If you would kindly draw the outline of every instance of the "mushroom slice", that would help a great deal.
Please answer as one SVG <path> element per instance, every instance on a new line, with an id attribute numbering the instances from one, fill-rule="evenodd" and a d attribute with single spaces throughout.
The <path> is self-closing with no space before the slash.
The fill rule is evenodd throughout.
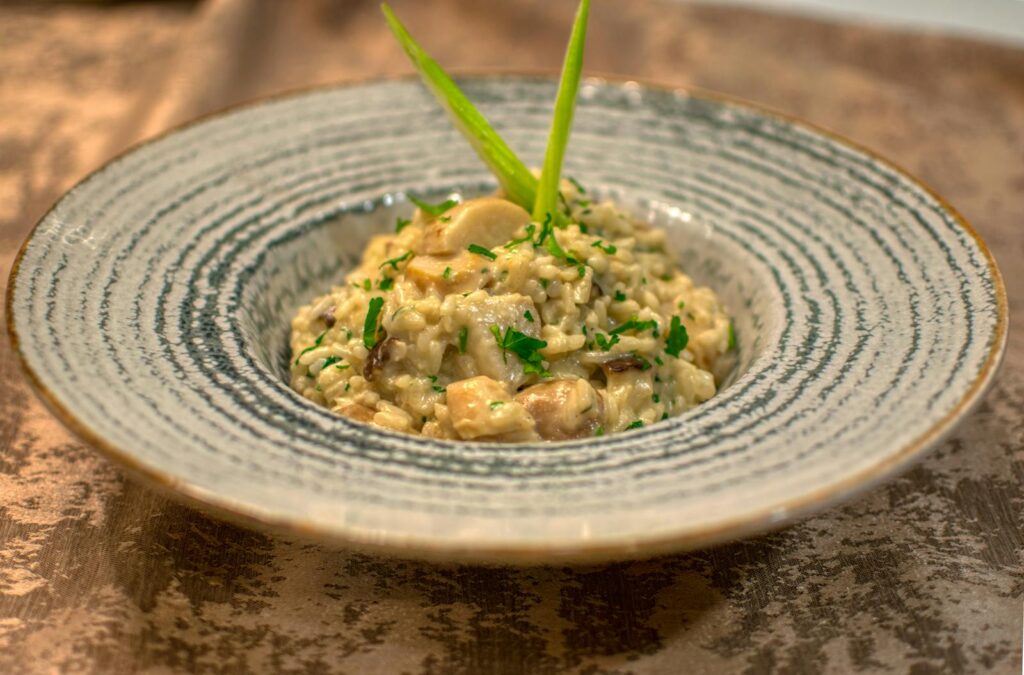
<path id="1" fill-rule="evenodd" d="M 363 376 L 368 380 L 372 381 L 376 372 L 382 368 L 389 358 L 392 347 L 397 340 L 392 337 L 388 337 L 376 343 L 369 353 L 363 368 Z"/>
<path id="2" fill-rule="evenodd" d="M 634 369 L 641 370 L 645 370 L 645 363 L 634 355 L 630 354 L 626 354 L 601 363 L 601 367 L 608 376 L 612 373 L 619 373 Z M 650 364 L 646 364 L 648 368 Z"/>
<path id="3" fill-rule="evenodd" d="M 524 406 L 535 421 L 537 431 L 544 440 L 565 440 L 592 436 L 603 421 L 604 411 L 603 401 L 597 391 L 583 378 L 557 380 L 540 383 L 529 387 L 516 395 L 515 400 Z"/>
<path id="4" fill-rule="evenodd" d="M 371 423 L 377 411 L 360 404 L 350 404 L 338 409 L 337 413 L 357 421 L 365 423 Z"/>
<path id="5" fill-rule="evenodd" d="M 534 421 L 524 407 L 510 398 L 504 386 L 497 381 L 485 376 L 476 376 L 447 385 L 446 399 L 452 426 L 462 439 L 501 441 L 518 441 L 535 440 Z"/>
<path id="6" fill-rule="evenodd" d="M 473 244 L 489 249 L 503 244 L 512 239 L 517 230 L 530 222 L 530 214 L 521 207 L 509 201 L 495 197 L 484 197 L 467 201 L 427 224 L 421 246 L 421 253 L 432 255 L 445 255 L 463 251 Z"/>
<path id="7" fill-rule="evenodd" d="M 476 290 L 480 285 L 481 277 L 479 260 L 466 250 L 456 255 L 448 256 L 422 255 L 414 257 L 406 266 L 405 273 L 408 278 L 422 288 L 434 288 L 445 294 L 456 293 L 468 290 Z"/>

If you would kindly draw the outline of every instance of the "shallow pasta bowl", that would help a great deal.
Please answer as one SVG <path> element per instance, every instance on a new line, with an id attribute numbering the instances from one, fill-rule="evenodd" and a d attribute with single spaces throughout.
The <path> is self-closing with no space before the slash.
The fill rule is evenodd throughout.
<path id="1" fill-rule="evenodd" d="M 137 474 L 223 515 L 292 533 L 408 555 L 516 562 L 612 559 L 690 548 L 769 529 L 853 495 L 905 467 L 943 437 L 977 402 L 994 375 L 1006 338 L 1006 299 L 998 271 L 983 243 L 952 208 L 900 169 L 825 132 L 744 104 L 702 94 L 594 80 L 584 83 L 568 158 L 567 172 L 670 232 L 685 273 L 716 290 L 735 316 L 740 358 L 717 397 L 677 418 L 619 435 L 548 445 L 459 444 L 397 434 L 352 423 L 304 400 L 286 386 L 288 323 L 297 306 L 341 280 L 368 238 L 410 210 L 403 194 L 484 193 L 494 183 L 417 81 L 396 80 L 311 91 L 208 118 L 138 147 L 89 176 L 59 201 L 26 241 L 9 284 L 8 325 L 21 359 L 40 395 L 70 429 Z M 463 79 L 466 91 L 528 163 L 540 163 L 555 85 L 548 79 L 504 76 Z"/>

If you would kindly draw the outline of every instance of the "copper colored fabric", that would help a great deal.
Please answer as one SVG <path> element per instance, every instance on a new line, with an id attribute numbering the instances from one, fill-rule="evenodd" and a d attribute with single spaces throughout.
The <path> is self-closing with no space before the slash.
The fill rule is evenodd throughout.
<path id="1" fill-rule="evenodd" d="M 777 533 L 689 554 L 592 568 L 525 569 L 445 566 L 391 560 L 291 541 L 218 522 L 125 480 L 117 468 L 68 435 L 29 392 L 5 341 L 0 341 L 0 672 L 201 672 L 612 673 L 888 671 L 1020 673 L 1022 596 L 1024 592 L 1024 333 L 1012 325 L 1006 364 L 981 409 L 922 464 L 852 503 Z M 374 1 L 220 0 L 203 4 L 0 5 L 0 270 L 4 280 L 20 242 L 54 198 L 111 154 L 170 125 L 239 101 L 302 86 L 408 72 L 404 58 L 388 36 Z M 948 38 L 668 2 L 594 2 L 587 70 L 711 88 L 754 100 L 824 125 L 887 155 L 928 181 L 964 213 L 992 247 L 1005 273 L 1013 314 L 1024 312 L 1024 52 Z M 553 69 L 560 61 L 574 2 L 531 0 L 395 0 L 396 9 L 444 64 L 463 69 Z"/>

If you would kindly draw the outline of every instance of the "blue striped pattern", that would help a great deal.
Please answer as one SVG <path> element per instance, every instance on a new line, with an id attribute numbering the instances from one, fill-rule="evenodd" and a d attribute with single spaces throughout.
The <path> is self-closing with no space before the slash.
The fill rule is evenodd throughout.
<path id="1" fill-rule="evenodd" d="M 629 84 L 584 83 L 567 164 L 568 172 L 669 230 L 688 273 L 716 289 L 736 317 L 741 359 L 727 386 L 710 403 L 674 419 L 623 435 L 545 446 L 453 444 L 363 428 L 302 400 L 285 384 L 288 321 L 298 305 L 341 280 L 369 237 L 409 210 L 401 193 L 484 192 L 494 184 L 416 82 L 392 81 L 319 91 L 243 109 L 178 131 L 118 159 L 73 189 L 34 231 L 15 274 L 10 317 L 25 364 L 72 426 L 147 475 L 228 512 L 342 539 L 418 551 L 531 556 L 560 551 L 581 557 L 600 550 L 625 555 L 638 547 L 688 545 L 768 526 L 841 497 L 907 463 L 963 414 L 991 378 L 1005 339 L 1005 299 L 998 273 L 980 241 L 934 196 L 891 166 L 815 130 L 741 105 Z M 467 79 L 466 90 L 530 164 L 540 164 L 555 83 L 539 79 L 503 77 Z"/>

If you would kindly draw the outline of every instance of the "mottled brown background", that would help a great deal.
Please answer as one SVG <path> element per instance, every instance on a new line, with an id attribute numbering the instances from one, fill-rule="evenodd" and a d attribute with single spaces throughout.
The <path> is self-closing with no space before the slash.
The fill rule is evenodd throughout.
<path id="1" fill-rule="evenodd" d="M 214 521 L 123 479 L 118 469 L 68 435 L 30 394 L 5 342 L 0 341 L 0 672 L 200 672 L 615 673 L 888 671 L 1020 673 L 1024 566 L 1024 333 L 1012 329 L 1005 367 L 980 410 L 921 465 L 850 504 L 780 532 L 695 553 L 596 568 L 488 569 L 395 561 L 289 541 Z M 370 0 L 225 0 L 200 4 L 148 3 L 97 5 L 0 5 L 0 272 L 5 277 L 21 239 L 56 197 L 100 162 L 133 141 L 197 114 L 283 89 L 408 71 Z M 588 69 L 723 90 L 810 119 L 883 152 L 930 182 L 976 225 L 1003 266 L 1013 313 L 1024 309 L 1024 52 L 948 38 L 668 2 L 594 0 Z M 573 5 L 562 0 L 396 2 L 397 9 L 444 63 L 457 68 L 549 68 L 559 62 Z"/>

